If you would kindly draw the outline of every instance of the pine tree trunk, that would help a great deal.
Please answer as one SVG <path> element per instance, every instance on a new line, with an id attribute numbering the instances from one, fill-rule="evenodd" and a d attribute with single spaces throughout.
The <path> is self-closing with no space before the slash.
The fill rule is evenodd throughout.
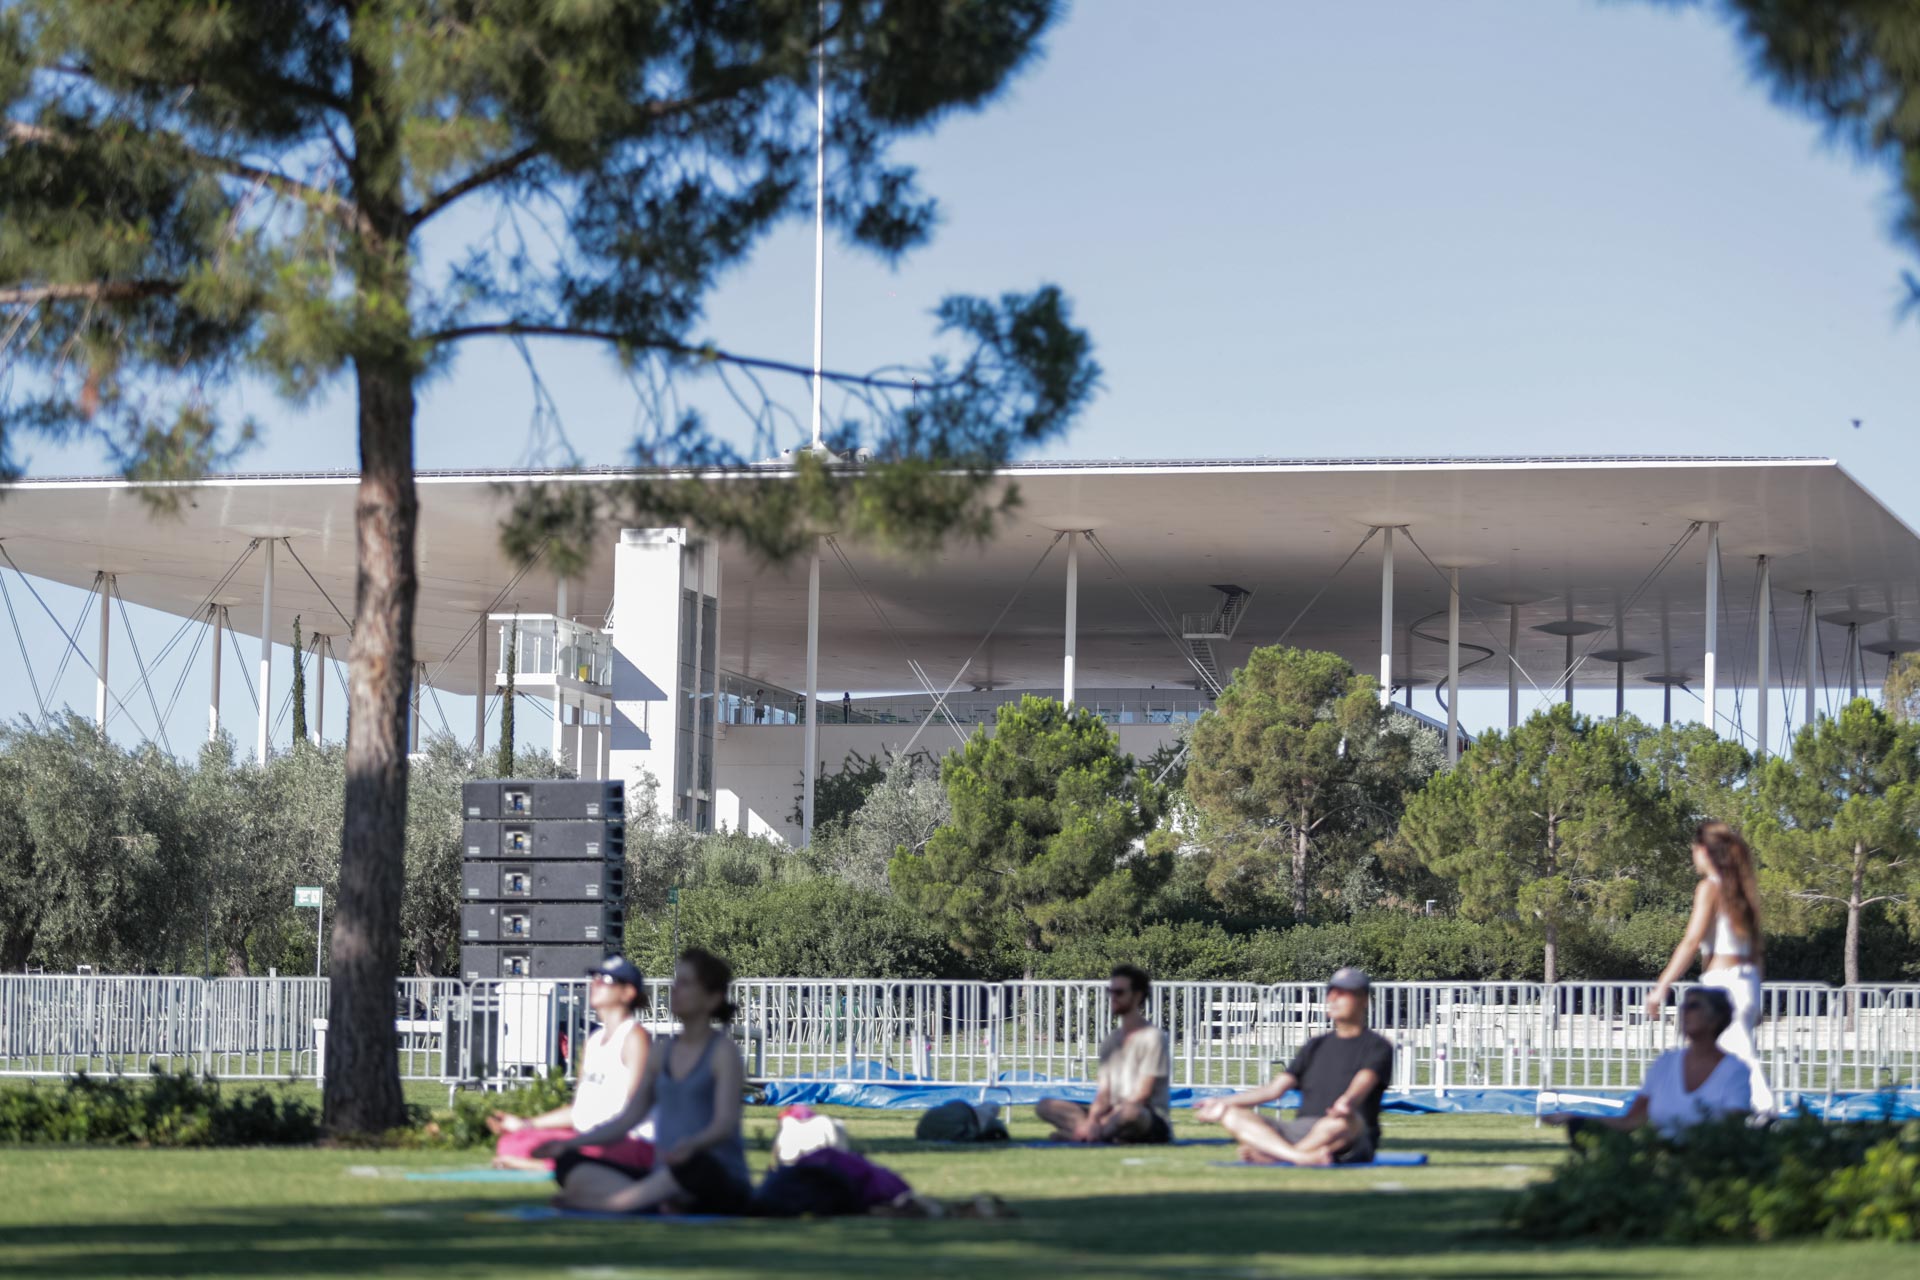
<path id="1" fill-rule="evenodd" d="M 1307 917 L 1307 868 L 1309 839 L 1305 825 L 1296 827 L 1294 848 L 1292 855 L 1292 908 L 1295 921 L 1303 924 Z"/>
<path id="2" fill-rule="evenodd" d="M 1557 981 L 1557 959 L 1558 927 L 1557 922 L 1548 919 L 1545 925 L 1544 938 L 1544 982 L 1551 984 Z"/>
<path id="3" fill-rule="evenodd" d="M 1865 853 L 1863 846 L 1857 842 L 1855 848 L 1846 923 L 1843 962 L 1844 983 L 1849 987 L 1859 983 L 1859 950 L 1862 907 Z"/>
<path id="4" fill-rule="evenodd" d="M 331 981 L 324 1106 L 326 1125 L 334 1134 L 372 1134 L 405 1123 L 394 1025 L 408 773 L 406 740 L 416 586 L 415 541 L 417 510 L 412 443 L 415 402 L 411 372 L 401 363 L 378 364 L 363 358 L 357 365 L 361 473 L 356 509 L 358 572 L 350 665 L 345 804 L 337 906 L 331 937 Z"/>

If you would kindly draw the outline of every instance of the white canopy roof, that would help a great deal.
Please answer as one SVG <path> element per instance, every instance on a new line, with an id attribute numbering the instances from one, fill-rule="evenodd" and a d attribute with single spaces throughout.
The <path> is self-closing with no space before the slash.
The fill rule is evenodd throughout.
<path id="1" fill-rule="evenodd" d="M 1256 592 L 1233 641 L 1218 646 L 1223 670 L 1292 627 L 1289 643 L 1337 650 L 1363 671 L 1378 670 L 1381 537 L 1340 567 L 1373 525 L 1404 526 L 1396 539 L 1395 676 L 1427 683 L 1444 673 L 1445 645 L 1409 634 L 1445 635 L 1445 568 L 1461 568 L 1464 642 L 1504 650 L 1508 602 L 1520 601 L 1520 662 L 1541 686 L 1559 676 L 1564 640 L 1533 628 L 1572 618 L 1604 628 L 1576 639 L 1576 650 L 1642 650 L 1628 681 L 1665 673 L 1700 678 L 1707 537 L 1692 522 L 1719 521 L 1725 582 L 1719 658 L 1722 681 L 1752 683 L 1755 556 L 1771 558 L 1780 669 L 1798 684 L 1799 593 L 1816 590 L 1822 616 L 1862 622 L 1862 642 L 1885 650 L 1920 637 L 1920 538 L 1831 459 L 1564 457 L 1030 463 L 1006 469 L 1023 498 L 1019 512 L 987 546 L 958 546 L 926 562 L 906 562 L 854 544 L 844 548 L 877 603 L 930 674 L 943 683 L 966 661 L 1003 607 L 1008 612 L 961 684 L 1058 688 L 1063 624 L 1064 545 L 1027 581 L 1057 530 L 1092 530 L 1113 561 L 1081 545 L 1078 680 L 1085 686 L 1193 685 L 1195 672 L 1135 595 L 1171 615 L 1212 610 L 1227 583 Z M 128 601 L 185 617 L 195 611 L 256 537 L 290 538 L 278 570 L 272 629 L 287 639 L 296 613 L 307 631 L 341 635 L 354 606 L 353 474 L 225 476 L 198 486 L 177 516 L 158 516 L 125 481 L 94 478 L 28 479 L 0 489 L 0 540 L 23 572 L 85 588 L 105 569 Z M 516 483 L 596 483 L 621 471 L 438 473 L 420 475 L 418 652 L 439 688 L 471 693 L 477 680 L 472 649 L 440 667 L 488 610 L 552 611 L 556 582 L 544 564 L 523 572 L 500 551 L 497 531 Z M 795 687 L 804 669 L 806 566 L 766 567 L 730 547 L 723 551 L 720 665 L 754 680 Z M 902 652 L 832 556 L 823 563 L 822 690 L 887 690 L 913 686 Z M 600 556 L 569 590 L 570 613 L 597 621 L 611 603 L 613 526 Z M 259 633 L 260 558 L 251 558 L 215 596 L 242 632 Z M 1468 687 L 1505 685 L 1504 656 L 1468 668 Z M 1610 685 L 1614 667 L 1589 658 L 1579 682 Z M 1837 656 L 1840 636 L 1829 629 L 1822 645 Z"/>

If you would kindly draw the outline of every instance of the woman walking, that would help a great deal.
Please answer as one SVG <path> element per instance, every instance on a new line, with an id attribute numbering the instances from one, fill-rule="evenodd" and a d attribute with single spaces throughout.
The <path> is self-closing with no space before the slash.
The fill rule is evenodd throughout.
<path id="1" fill-rule="evenodd" d="M 1774 1113 L 1774 1098 L 1752 1038 L 1762 1010 L 1763 941 L 1752 853 L 1743 838 L 1724 822 L 1706 822 L 1696 828 L 1691 857 L 1699 879 L 1688 927 L 1646 1004 L 1648 1017 L 1657 1018 L 1675 981 L 1685 973 L 1698 953 L 1702 962 L 1701 985 L 1724 990 L 1732 1006 L 1733 1020 L 1719 1038 L 1719 1045 L 1750 1068 L 1753 1112 L 1763 1117 Z"/>
<path id="2" fill-rule="evenodd" d="M 715 1215 L 744 1213 L 752 1195 L 741 1133 L 744 1063 L 726 1028 L 737 1012 L 727 996 L 733 973 L 725 961 L 700 949 L 688 949 L 678 959 L 670 991 L 671 1010 L 684 1029 L 655 1045 L 640 1085 L 621 1113 L 591 1131 L 535 1149 L 534 1156 L 554 1158 L 562 1189 L 558 1202 L 570 1208 L 615 1212 L 665 1211 Z M 650 1113 L 654 1116 L 656 1164 L 643 1178 L 582 1151 L 629 1129 Z"/>

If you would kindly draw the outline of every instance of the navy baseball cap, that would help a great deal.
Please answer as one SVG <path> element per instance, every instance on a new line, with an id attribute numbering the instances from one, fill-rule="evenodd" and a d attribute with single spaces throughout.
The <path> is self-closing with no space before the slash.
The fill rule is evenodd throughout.
<path id="1" fill-rule="evenodd" d="M 619 955 L 609 955 L 600 964 L 586 971 L 589 976 L 606 978 L 612 981 L 640 987 L 645 983 L 641 971 L 624 957 Z"/>
<path id="2" fill-rule="evenodd" d="M 1370 978 L 1362 969 L 1348 965 L 1336 971 L 1328 981 L 1329 988 L 1365 995 L 1370 994 Z"/>

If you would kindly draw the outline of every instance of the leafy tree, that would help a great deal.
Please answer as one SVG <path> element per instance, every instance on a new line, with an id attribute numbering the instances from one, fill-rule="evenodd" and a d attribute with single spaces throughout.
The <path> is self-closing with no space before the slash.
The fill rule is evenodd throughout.
<path id="1" fill-rule="evenodd" d="M 292 709 L 292 724 L 291 741 L 296 748 L 308 742 L 308 729 L 306 711 L 306 688 L 300 619 L 297 614 L 293 622 L 291 699 Z"/>
<path id="2" fill-rule="evenodd" d="M 870 792 L 883 781 L 887 773 L 887 761 L 881 756 L 868 757 L 851 750 L 838 770 L 830 774 L 824 773 L 817 779 L 815 791 L 815 814 L 817 826 L 846 821 L 864 804 Z M 796 782 L 794 806 L 789 815 L 789 821 L 796 825 L 803 823 L 805 778 L 803 773 Z"/>
<path id="3" fill-rule="evenodd" d="M 1858 983 L 1862 912 L 1874 904 L 1909 902 L 1920 875 L 1920 725 L 1901 722 L 1863 697 L 1848 704 L 1837 717 L 1823 717 L 1797 734 L 1792 755 L 1770 758 L 1760 769 L 1755 789 L 1759 820 L 1751 831 L 1761 862 L 1762 887 L 1804 902 L 1837 905 L 1845 912 L 1844 982 Z"/>
<path id="4" fill-rule="evenodd" d="M 904 903 L 942 922 L 955 949 L 974 956 L 992 948 L 1009 932 L 1025 947 L 1029 962 L 1059 938 L 1099 930 L 1136 917 L 1147 896 L 1167 877 L 1168 858 L 1137 847 L 1159 818 L 1165 793 L 1138 776 L 1132 758 L 1119 752 L 1117 738 L 1095 711 L 1029 695 L 1000 708 L 993 734 L 978 733 L 942 762 L 942 778 L 951 806 L 951 819 L 928 839 L 924 853 L 896 852 L 888 871 L 896 894 Z"/>
<path id="5" fill-rule="evenodd" d="M 897 853 L 921 855 L 935 832 L 949 820 L 952 812 L 932 759 L 923 752 L 892 755 L 885 763 L 883 775 L 849 819 L 818 829 L 811 850 L 827 873 L 866 892 L 889 893 L 888 865 Z"/>
<path id="6" fill-rule="evenodd" d="M 185 855 L 187 845 L 170 804 L 181 787 L 181 766 L 151 743 L 131 752 L 116 745 L 85 719 L 70 714 L 37 727 L 22 721 L 0 728 L 0 783 L 9 799 L 0 832 L 0 964 L 17 969 L 31 959 L 49 968 L 70 969 L 82 963 L 123 972 L 139 972 L 179 963 L 198 940 Z"/>
<path id="7" fill-rule="evenodd" d="M 193 479 L 230 457 L 253 430 L 224 412 L 239 381 L 262 378 L 296 402 L 349 383 L 356 398 L 360 475 L 341 872 L 334 919 L 325 1115 L 335 1133 L 377 1133 L 404 1122 L 390 990 L 399 960 L 417 515 L 412 435 L 420 386 L 468 342 L 587 343 L 658 385 L 712 371 L 805 372 L 735 351 L 699 331 L 706 292 L 780 221 L 810 205 L 816 60 L 831 106 L 828 217 L 851 242 L 891 258 L 928 238 L 936 218 L 889 144 L 993 97 L 1037 52 L 1056 0 L 838 0 L 824 16 L 811 0 L 249 0 L 14 0 L 0 14 L 0 305 L 7 309 L 8 428 L 100 441 L 133 480 Z M 992 480 L 998 463 L 1061 432 L 1098 383 L 1089 345 L 1054 288 L 1023 295 L 948 299 L 936 312 L 945 351 L 913 375 L 830 375 L 857 406 L 830 434 L 832 456 L 870 445 L 872 462 L 843 468 L 806 451 L 788 469 L 748 470 L 747 459 L 777 449 L 770 402 L 749 455 L 726 446 L 696 415 L 658 421 L 634 449 L 643 477 L 608 490 L 527 491 L 505 536 L 509 549 L 572 573 L 610 520 L 697 525 L 778 559 L 811 545 L 816 529 L 923 551 L 952 534 L 983 535 L 1016 498 Z"/>
<path id="8" fill-rule="evenodd" d="M 1405 772 L 1412 746 L 1379 703 L 1377 681 L 1356 674 L 1345 661 L 1330 653 L 1268 646 L 1255 650 L 1192 731 L 1185 794 L 1203 821 L 1204 840 L 1214 858 L 1208 881 L 1218 897 L 1230 898 L 1234 883 L 1288 884 L 1293 918 L 1307 918 L 1314 854 L 1329 843 L 1398 816 L 1398 790 L 1390 781 Z"/>
<path id="9" fill-rule="evenodd" d="M 1427 866 L 1457 885 L 1462 911 L 1472 919 L 1510 919 L 1538 929 L 1544 943 L 1544 980 L 1557 981 L 1559 949 L 1567 930 L 1588 919 L 1623 919 L 1644 883 L 1660 889 L 1685 866 L 1685 830 L 1679 810 L 1649 777 L 1631 747 L 1632 722 L 1593 720 L 1557 703 L 1506 733 L 1484 733 L 1451 772 L 1439 775 L 1409 803 L 1400 826 L 1400 841 Z"/>
<path id="10" fill-rule="evenodd" d="M 1920 719 L 1920 654 L 1904 653 L 1895 656 L 1890 665 L 1883 692 L 1883 702 L 1891 714 L 1904 721 L 1912 722 Z"/>

